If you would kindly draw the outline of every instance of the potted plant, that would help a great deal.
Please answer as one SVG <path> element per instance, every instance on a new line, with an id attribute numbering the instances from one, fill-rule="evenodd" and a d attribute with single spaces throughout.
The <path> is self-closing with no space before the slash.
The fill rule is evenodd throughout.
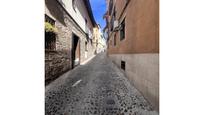
<path id="1" fill-rule="evenodd" d="M 45 32 L 47 32 L 57 34 L 58 31 L 56 27 L 55 27 L 51 24 L 49 22 L 45 22 Z"/>

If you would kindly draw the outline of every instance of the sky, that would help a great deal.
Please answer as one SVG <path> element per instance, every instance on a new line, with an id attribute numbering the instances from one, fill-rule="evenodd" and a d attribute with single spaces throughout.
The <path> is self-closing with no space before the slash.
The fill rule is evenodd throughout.
<path id="1" fill-rule="evenodd" d="M 105 15 L 106 7 L 106 1 L 104 0 L 90 0 L 90 2 L 92 10 L 96 23 L 100 24 L 101 28 L 103 29 L 104 28 L 106 24 L 104 19 L 103 18 L 104 13 Z"/>

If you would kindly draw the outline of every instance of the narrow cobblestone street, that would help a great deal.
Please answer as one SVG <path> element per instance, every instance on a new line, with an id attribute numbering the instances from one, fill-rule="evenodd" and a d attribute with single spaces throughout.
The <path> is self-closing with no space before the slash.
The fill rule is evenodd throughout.
<path id="1" fill-rule="evenodd" d="M 158 113 L 154 111 L 152 107 L 137 90 L 130 84 L 125 76 L 111 61 L 107 57 L 105 53 L 99 54 L 89 62 L 87 64 L 79 66 L 63 75 L 50 84 L 45 88 L 45 114 L 48 115 L 93 115 L 91 114 L 98 115 L 157 115 Z"/>

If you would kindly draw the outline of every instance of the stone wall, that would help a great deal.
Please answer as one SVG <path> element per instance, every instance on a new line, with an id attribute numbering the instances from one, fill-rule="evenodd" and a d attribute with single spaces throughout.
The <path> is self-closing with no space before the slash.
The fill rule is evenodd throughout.
<path id="1" fill-rule="evenodd" d="M 71 60 L 69 55 L 71 55 L 66 51 L 45 51 L 45 78 L 46 84 L 47 84 L 52 81 L 56 79 L 57 77 L 70 69 L 71 69 Z"/>
<path id="2" fill-rule="evenodd" d="M 47 15 L 54 20 L 55 20 L 55 27 L 57 28 L 58 32 L 56 36 L 56 50 L 54 51 L 45 51 L 45 76 L 46 84 L 52 81 L 68 70 L 71 69 L 71 65 L 72 61 L 71 62 L 72 54 L 71 56 L 73 38 L 72 40 L 73 34 L 74 34 L 79 37 L 80 49 L 80 63 L 81 63 L 93 56 L 94 49 L 93 48 L 90 41 L 86 38 L 86 34 L 83 30 L 76 22 L 68 13 L 64 8 L 63 5 L 56 0 L 45 0 L 45 14 Z M 88 43 L 88 51 L 87 58 L 85 58 L 85 44 L 86 40 Z"/>

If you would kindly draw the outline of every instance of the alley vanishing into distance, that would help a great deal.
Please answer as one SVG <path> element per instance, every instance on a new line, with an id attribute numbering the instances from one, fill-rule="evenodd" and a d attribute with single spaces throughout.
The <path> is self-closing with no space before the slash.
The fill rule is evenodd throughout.
<path id="1" fill-rule="evenodd" d="M 157 112 L 153 111 L 152 107 L 145 99 L 136 88 L 132 86 L 127 79 L 122 71 L 118 68 L 116 66 L 106 55 L 106 53 L 101 53 L 97 55 L 90 61 L 87 64 L 79 66 L 72 70 L 66 73 L 57 79 L 53 82 L 46 86 L 45 91 L 45 114 L 48 115 L 93 115 L 91 114 L 98 115 L 157 115 Z"/>
<path id="2" fill-rule="evenodd" d="M 45 114 L 48 115 L 118 115 L 159 115 L 159 0 L 72 0 L 45 0 L 45 85 Z"/>

